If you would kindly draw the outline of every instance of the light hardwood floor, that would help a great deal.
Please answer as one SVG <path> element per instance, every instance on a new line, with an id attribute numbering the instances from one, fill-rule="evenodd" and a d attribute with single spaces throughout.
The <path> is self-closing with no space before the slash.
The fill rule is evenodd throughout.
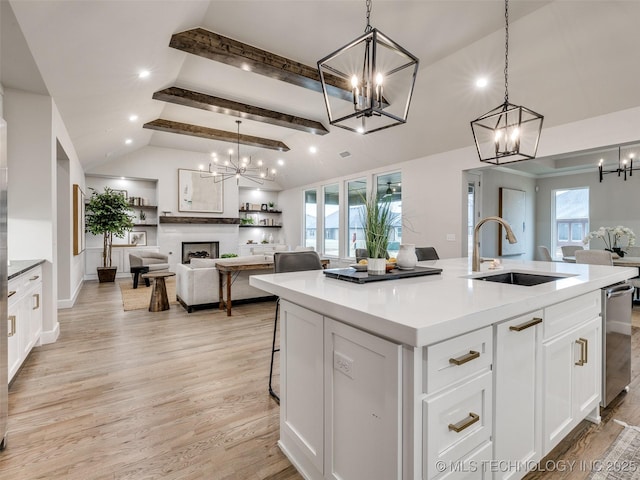
<path id="1" fill-rule="evenodd" d="M 86 282 L 74 309 L 58 311 L 61 334 L 58 342 L 34 349 L 10 389 L 8 447 L 0 456 L 0 478 L 17 480 L 38 479 L 205 479 L 209 480 L 250 479 L 288 480 L 301 478 L 278 448 L 279 407 L 268 394 L 268 377 L 275 303 L 269 302 L 234 306 L 232 317 L 216 309 L 187 314 L 181 306 L 172 305 L 168 312 L 151 313 L 145 310 L 123 312 L 118 285 Z"/>
<path id="2" fill-rule="evenodd" d="M 279 408 L 267 393 L 267 388 L 274 307 L 273 302 L 234 306 L 232 318 L 214 309 L 189 314 L 174 304 L 168 312 L 123 311 L 118 285 L 86 282 L 74 309 L 59 311 L 61 334 L 57 343 L 34 349 L 9 391 L 9 446 L 0 455 L 0 479 L 25 480 L 35 479 L 72 480 L 115 479 L 292 480 L 301 478 L 277 447 Z M 603 422 L 597 426 L 584 422 L 546 458 L 547 461 L 598 460 L 623 428 L 611 420 L 615 418 L 640 426 L 638 354 L 640 350 L 640 330 L 634 328 L 633 380 L 631 393 L 621 396 L 603 414 Z M 560 471 L 547 468 L 527 475 L 526 479 L 584 479 L 590 472 L 576 468 Z"/>

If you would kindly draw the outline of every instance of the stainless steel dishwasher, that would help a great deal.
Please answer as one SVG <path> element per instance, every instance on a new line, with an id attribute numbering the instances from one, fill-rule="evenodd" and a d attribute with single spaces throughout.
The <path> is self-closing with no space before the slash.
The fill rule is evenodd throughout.
<path id="1" fill-rule="evenodd" d="M 601 403 L 604 408 L 622 391 L 628 388 L 631 380 L 631 325 L 633 285 L 626 283 L 613 285 L 602 289 L 602 303 L 603 335 L 602 388 Z"/>

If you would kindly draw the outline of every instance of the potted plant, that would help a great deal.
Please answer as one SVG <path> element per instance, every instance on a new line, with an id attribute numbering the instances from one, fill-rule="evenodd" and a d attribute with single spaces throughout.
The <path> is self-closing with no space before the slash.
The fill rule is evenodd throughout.
<path id="1" fill-rule="evenodd" d="M 125 234 L 134 227 L 132 209 L 123 195 L 105 186 L 104 192 L 99 193 L 91 187 L 92 192 L 89 202 L 86 206 L 86 231 L 94 235 L 103 235 L 102 267 L 97 267 L 98 278 L 100 282 L 113 282 L 115 279 L 117 267 L 112 265 L 112 250 L 113 236 L 124 238 Z"/>
<path id="2" fill-rule="evenodd" d="M 384 274 L 386 271 L 386 261 L 388 241 L 394 224 L 394 217 L 391 211 L 391 205 L 389 199 L 385 197 L 378 199 L 376 193 L 372 192 L 368 199 L 363 198 L 363 208 L 361 211 L 361 222 L 365 237 L 365 245 L 367 250 L 368 260 L 367 272 L 371 274 Z"/>
<path id="3" fill-rule="evenodd" d="M 269 201 L 271 202 L 268 202 L 268 207 L 269 211 L 274 211 L 275 209 L 275 203 L 273 201 Z"/>

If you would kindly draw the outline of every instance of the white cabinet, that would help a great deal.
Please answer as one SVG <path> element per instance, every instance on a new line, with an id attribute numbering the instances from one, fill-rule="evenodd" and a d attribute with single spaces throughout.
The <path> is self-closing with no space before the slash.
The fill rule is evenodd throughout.
<path id="1" fill-rule="evenodd" d="M 541 456 L 541 373 L 542 359 L 541 354 L 543 311 L 539 310 L 527 315 L 521 316 L 495 326 L 495 413 L 494 452 L 495 459 L 514 465 L 540 461 Z M 497 469 L 493 479 L 521 479 L 527 472 L 523 468 Z"/>
<path id="2" fill-rule="evenodd" d="M 42 310 L 42 268 L 38 266 L 9 280 L 8 287 L 9 294 L 8 305 L 8 380 L 11 381 L 34 346 L 39 345 L 43 319 Z"/>
<path id="3" fill-rule="evenodd" d="M 281 301 L 281 379 L 280 446 L 304 477 L 313 480 L 327 479 L 354 480 L 401 480 L 401 427 L 402 423 L 401 384 L 401 347 L 397 345 L 285 301 Z"/>
<path id="4" fill-rule="evenodd" d="M 493 353 L 492 328 L 486 327 L 425 348 L 424 369 L 426 373 L 426 383 L 423 388 L 428 393 L 422 402 L 423 416 L 422 426 L 423 438 L 423 478 L 429 480 L 445 474 L 443 478 L 485 478 L 486 472 L 473 459 L 491 457 L 491 443 L 493 427 L 493 375 L 492 371 Z"/>
<path id="5" fill-rule="evenodd" d="M 325 317 L 324 357 L 325 361 L 325 459 L 324 478 L 334 480 L 398 480 L 402 479 L 401 464 L 401 383 L 401 346 Z"/>
<path id="6" fill-rule="evenodd" d="M 600 395 L 601 353 L 601 319 L 596 317 L 543 344 L 544 372 L 543 392 L 545 392 L 544 405 L 544 454 L 546 454 L 582 420 L 598 407 Z"/>

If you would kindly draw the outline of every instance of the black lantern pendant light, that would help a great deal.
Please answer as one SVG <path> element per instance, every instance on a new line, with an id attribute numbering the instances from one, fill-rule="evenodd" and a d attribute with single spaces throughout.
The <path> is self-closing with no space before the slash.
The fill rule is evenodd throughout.
<path id="1" fill-rule="evenodd" d="M 366 27 L 363 35 L 322 59 L 317 63 L 330 124 L 358 133 L 367 134 L 406 122 L 419 62 L 417 58 L 381 32 L 370 26 L 371 0 L 366 0 Z"/>
<path id="2" fill-rule="evenodd" d="M 504 103 L 470 123 L 480 161 L 497 165 L 531 159 L 535 158 L 537 150 L 544 117 L 528 108 L 509 103 L 508 88 L 508 59 L 509 27 L 508 0 L 505 0 L 505 65 L 504 69 L 505 87 Z"/>

